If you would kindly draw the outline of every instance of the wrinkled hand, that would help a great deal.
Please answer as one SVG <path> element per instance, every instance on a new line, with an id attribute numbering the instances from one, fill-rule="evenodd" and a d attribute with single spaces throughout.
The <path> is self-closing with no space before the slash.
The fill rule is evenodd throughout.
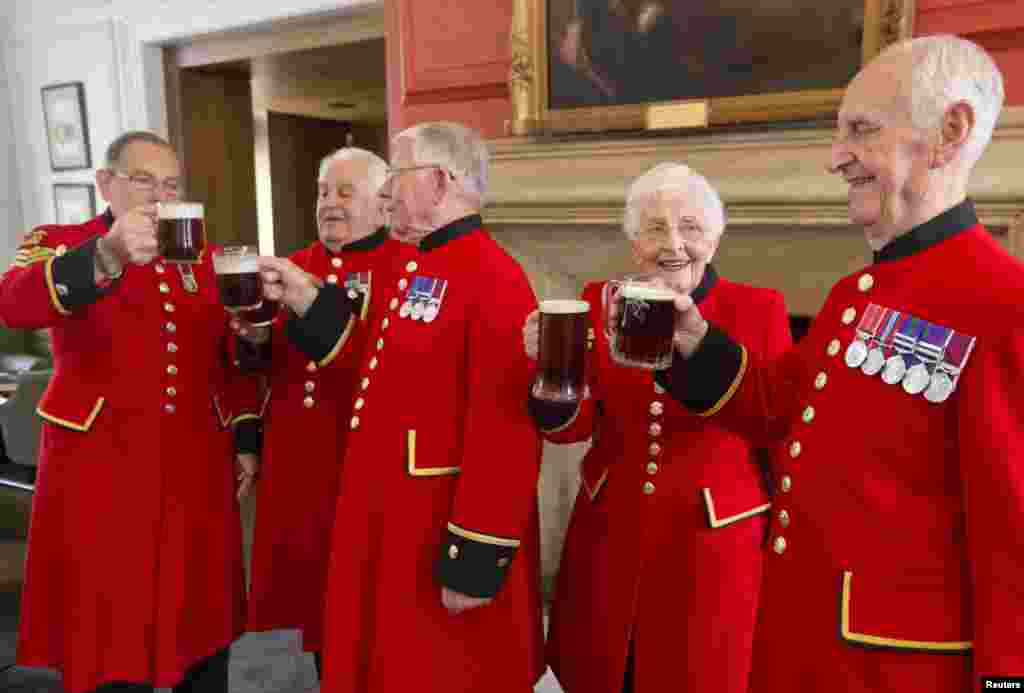
<path id="1" fill-rule="evenodd" d="M 250 494 L 258 478 L 260 464 L 260 460 L 257 455 L 250 453 L 237 453 L 235 459 L 236 479 L 239 483 L 236 495 L 237 501 L 241 501 Z"/>
<path id="2" fill-rule="evenodd" d="M 263 280 L 263 291 L 266 299 L 282 303 L 300 317 L 304 317 L 318 295 L 322 282 L 287 259 L 261 256 L 259 262 Z"/>
<path id="3" fill-rule="evenodd" d="M 491 598 L 481 598 L 473 597 L 457 592 L 446 587 L 442 587 L 442 592 L 441 596 L 443 605 L 453 616 L 469 610 L 490 604 L 494 600 Z"/>
<path id="4" fill-rule="evenodd" d="M 230 329 L 239 337 L 252 344 L 262 344 L 267 342 L 270 338 L 271 330 L 270 326 L 257 326 L 239 317 L 235 316 L 229 322 Z"/>
<path id="5" fill-rule="evenodd" d="M 133 209 L 117 218 L 109 232 L 102 238 L 97 247 L 97 252 L 102 255 L 107 266 L 122 267 L 127 264 L 145 265 L 158 256 L 158 247 L 156 235 L 157 208 L 156 204 L 147 204 Z"/>
<path id="6" fill-rule="evenodd" d="M 696 305 L 690 296 L 678 292 L 674 302 L 676 310 L 675 331 L 673 340 L 676 351 L 685 359 L 690 358 L 700 345 L 708 331 L 708 322 L 704 319 Z"/>
<path id="7" fill-rule="evenodd" d="M 527 317 L 524 322 L 523 333 L 523 340 L 525 352 L 527 356 L 530 360 L 536 361 L 539 353 L 539 326 L 540 322 L 538 310 L 533 310 Z"/>

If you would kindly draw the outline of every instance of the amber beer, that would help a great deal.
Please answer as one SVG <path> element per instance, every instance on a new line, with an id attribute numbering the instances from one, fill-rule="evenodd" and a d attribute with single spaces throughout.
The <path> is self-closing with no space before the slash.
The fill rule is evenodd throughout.
<path id="1" fill-rule="evenodd" d="M 561 403 L 576 403 L 582 398 L 585 384 L 585 361 L 589 302 L 575 300 L 554 300 L 541 302 L 540 307 L 538 373 L 532 392 L 534 398 Z"/>
<path id="2" fill-rule="evenodd" d="M 254 311 L 261 308 L 263 288 L 258 261 L 258 253 L 250 246 L 238 245 L 240 246 L 226 246 L 217 250 L 212 257 L 222 304 L 230 312 Z"/>
<path id="3" fill-rule="evenodd" d="M 613 360 L 622 365 L 653 370 L 667 368 L 671 365 L 676 312 L 674 305 L 674 293 L 669 289 L 643 282 L 626 280 L 622 282 L 611 282 L 615 309 L 611 319 L 610 352 Z"/>
<path id="4" fill-rule="evenodd" d="M 165 261 L 171 263 L 198 263 L 206 246 L 204 215 L 204 206 L 200 203 L 173 201 L 158 204 L 157 240 L 159 252 Z"/>

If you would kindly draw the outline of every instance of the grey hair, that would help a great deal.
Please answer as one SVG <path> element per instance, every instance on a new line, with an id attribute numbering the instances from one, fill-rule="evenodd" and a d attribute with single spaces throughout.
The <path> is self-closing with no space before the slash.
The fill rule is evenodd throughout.
<path id="1" fill-rule="evenodd" d="M 139 130 L 125 132 L 113 140 L 106 149 L 104 161 L 106 168 L 113 168 L 118 165 L 126 147 L 134 142 L 144 142 L 164 147 L 176 154 L 174 148 L 166 139 L 155 133 L 148 131 Z"/>
<path id="2" fill-rule="evenodd" d="M 386 181 L 388 165 L 386 161 L 371 151 L 354 147 L 341 147 L 324 157 L 319 164 L 318 173 L 318 180 L 323 180 L 332 164 L 336 162 L 353 160 L 366 162 L 367 168 L 366 182 L 370 194 L 377 194 Z"/>
<path id="3" fill-rule="evenodd" d="M 627 190 L 623 226 L 623 231 L 630 240 L 635 240 L 639 232 L 642 207 L 648 198 L 655 193 L 664 190 L 678 190 L 695 201 L 703 212 L 705 222 L 711 231 L 718 235 L 723 234 L 726 224 L 726 215 L 723 203 L 718 193 L 704 177 L 686 165 L 674 162 L 666 162 L 655 166 L 633 181 Z"/>
<path id="4" fill-rule="evenodd" d="M 909 88 L 910 112 L 913 125 L 918 131 L 927 132 L 939 128 L 947 109 L 955 103 L 966 102 L 974 109 L 975 125 L 964 148 L 963 161 L 971 168 L 980 158 L 990 142 L 1005 100 L 1005 93 L 1003 77 L 997 65 L 985 50 L 973 42 L 949 34 L 921 37 L 896 44 L 885 51 L 882 56 L 910 53 L 913 68 Z"/>
<path id="5" fill-rule="evenodd" d="M 410 138 L 413 144 L 413 163 L 417 165 L 435 164 L 449 170 L 454 176 L 465 194 L 473 198 L 482 207 L 487 195 L 489 154 L 485 141 L 475 130 L 454 122 L 441 121 L 418 124 L 403 131 L 393 139 Z"/>

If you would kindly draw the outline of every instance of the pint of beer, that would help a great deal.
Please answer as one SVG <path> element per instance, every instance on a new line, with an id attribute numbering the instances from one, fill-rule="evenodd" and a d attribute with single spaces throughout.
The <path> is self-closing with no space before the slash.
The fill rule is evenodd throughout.
<path id="1" fill-rule="evenodd" d="M 230 312 L 252 311 L 261 308 L 263 300 L 262 295 L 262 279 L 259 268 L 257 251 L 252 246 L 232 245 L 217 249 L 212 257 L 222 304 Z"/>
<path id="2" fill-rule="evenodd" d="M 653 283 L 647 277 L 634 277 L 621 280 L 612 280 L 606 284 L 604 292 L 604 306 L 606 333 L 608 338 L 610 355 L 615 362 L 627 366 L 652 370 L 668 368 L 671 364 L 676 311 L 674 305 L 674 295 L 671 290 Z"/>
<path id="3" fill-rule="evenodd" d="M 589 302 L 574 300 L 553 300 L 541 302 L 539 308 L 540 319 L 539 330 L 538 376 L 533 385 L 532 394 L 533 398 L 562 403 L 576 403 L 582 399 L 585 385 L 585 361 Z"/>
<path id="4" fill-rule="evenodd" d="M 159 203 L 158 208 L 157 241 L 160 254 L 167 263 L 198 263 L 206 246 L 204 215 L 204 206 L 200 203 L 172 201 Z"/>

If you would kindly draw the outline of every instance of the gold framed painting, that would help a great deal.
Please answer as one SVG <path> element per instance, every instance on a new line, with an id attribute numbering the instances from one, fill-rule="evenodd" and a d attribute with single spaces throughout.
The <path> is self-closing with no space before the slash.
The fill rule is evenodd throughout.
<path id="1" fill-rule="evenodd" d="M 746 123 L 822 120 L 835 117 L 844 87 L 862 66 L 888 45 L 911 35 L 916 0 L 711 0 L 514 0 L 510 86 L 513 108 L 510 135 L 583 131 L 680 129 Z"/>

